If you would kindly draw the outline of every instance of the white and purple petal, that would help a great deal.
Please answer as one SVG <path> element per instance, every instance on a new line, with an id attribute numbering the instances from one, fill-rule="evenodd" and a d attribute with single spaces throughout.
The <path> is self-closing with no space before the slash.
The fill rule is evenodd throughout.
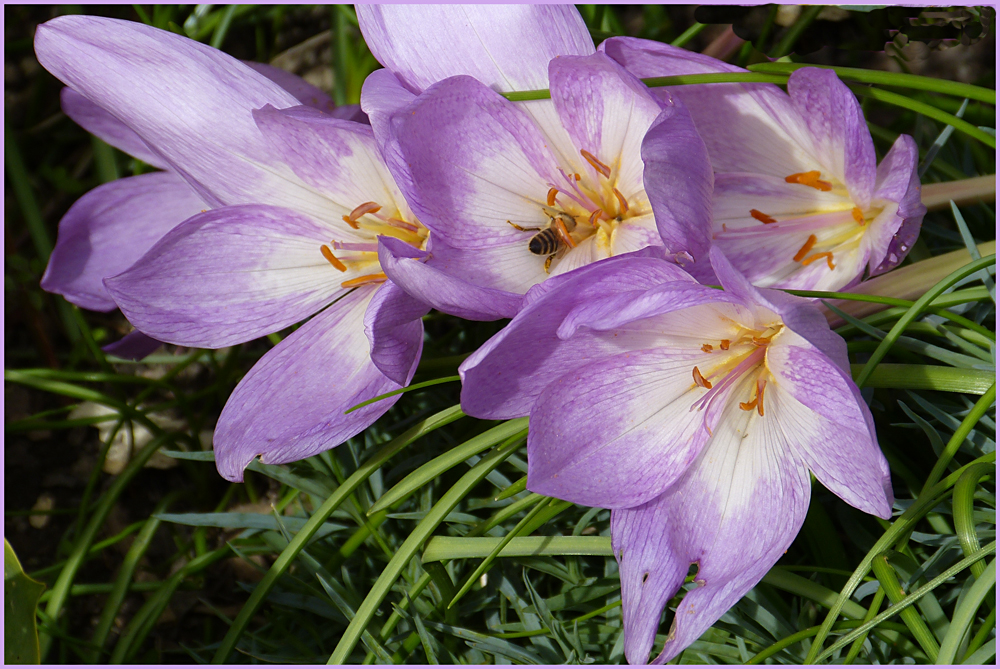
<path id="1" fill-rule="evenodd" d="M 431 309 L 428 305 L 412 297 L 390 280 L 378 287 L 367 309 L 364 320 L 364 329 L 370 345 L 370 356 L 374 365 L 387 377 L 402 386 L 412 377 L 419 359 L 423 341 L 423 325 L 421 319 Z"/>
<path id="2" fill-rule="evenodd" d="M 109 112 L 71 88 L 66 86 L 60 93 L 61 107 L 64 113 L 86 130 L 110 145 L 148 164 L 161 169 L 169 169 L 168 163 L 154 151 L 132 130 Z"/>
<path id="3" fill-rule="evenodd" d="M 346 411 L 364 401 L 400 388 L 399 384 L 385 377 L 370 360 L 364 326 L 365 312 L 376 290 L 376 286 L 365 286 L 350 293 L 285 338 L 258 362 L 237 386 L 221 414 L 213 436 L 216 464 L 221 475 L 231 481 L 242 481 L 244 468 L 259 454 L 263 463 L 278 464 L 296 461 L 335 447 L 368 427 L 400 398 L 397 394 L 344 415 Z"/>

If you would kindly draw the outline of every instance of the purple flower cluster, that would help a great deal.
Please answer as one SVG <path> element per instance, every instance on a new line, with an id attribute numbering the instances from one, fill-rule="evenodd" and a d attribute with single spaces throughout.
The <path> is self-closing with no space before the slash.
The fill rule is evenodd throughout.
<path id="1" fill-rule="evenodd" d="M 345 414 L 354 405 L 409 384 L 421 354 L 424 315 L 432 308 L 470 320 L 514 319 L 460 367 L 464 411 L 494 420 L 530 415 L 528 489 L 581 504 L 611 508 L 611 538 L 621 573 L 626 656 L 633 663 L 648 662 L 662 610 L 696 564 L 695 586 L 682 599 L 658 663 L 675 657 L 755 585 L 788 547 L 805 519 L 811 474 L 846 502 L 885 519 L 891 515 L 892 491 L 869 411 L 849 375 L 846 347 L 812 303 L 776 288 L 838 290 L 898 265 L 916 239 L 922 217 L 914 140 L 902 135 L 879 165 L 858 101 L 830 70 L 803 68 L 790 75 L 787 94 L 775 85 L 734 83 L 648 88 L 640 78 L 742 70 L 705 56 L 646 40 L 613 37 L 597 47 L 573 6 L 360 6 L 356 7 L 362 32 L 381 65 L 364 84 L 360 108 L 335 108 L 324 93 L 282 71 L 236 60 L 205 45 L 139 24 L 85 16 L 63 16 L 39 27 L 34 45 L 40 62 L 67 85 L 62 102 L 68 115 L 94 134 L 162 171 L 112 182 L 85 195 L 65 215 L 42 286 L 89 310 L 121 309 L 139 332 L 118 349 L 140 356 L 160 342 L 214 348 L 239 344 L 309 319 L 268 353 L 240 382 L 220 416 L 213 442 L 221 475 L 237 482 L 251 459 L 280 464 L 315 455 L 364 430 L 392 405 L 398 394 Z M 551 98 L 513 103 L 502 93 L 548 88 Z"/>

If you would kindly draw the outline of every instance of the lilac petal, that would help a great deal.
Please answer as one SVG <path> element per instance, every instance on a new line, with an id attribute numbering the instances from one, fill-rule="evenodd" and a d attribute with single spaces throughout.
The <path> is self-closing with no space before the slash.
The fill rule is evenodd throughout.
<path id="1" fill-rule="evenodd" d="M 888 464 L 879 448 L 872 416 L 851 377 L 819 352 L 798 346 L 769 346 L 768 365 L 775 378 L 774 386 L 768 388 L 766 411 L 775 411 L 784 431 L 796 437 L 791 441 L 794 453 L 807 465 L 821 483 L 848 503 L 868 513 L 887 519 L 891 517 L 893 497 Z"/>
<path id="2" fill-rule="evenodd" d="M 714 423 L 720 402 L 712 405 L 709 416 L 691 408 L 706 391 L 692 382 L 692 369 L 708 356 L 697 348 L 679 351 L 664 349 L 632 351 L 585 364 L 551 382 L 541 393 L 532 409 L 528 445 L 528 490 L 589 506 L 623 508 L 641 505 L 663 492 L 684 472 L 709 438 L 704 422 Z"/>
<path id="3" fill-rule="evenodd" d="M 433 254 L 418 250 L 402 241 L 385 237 L 379 237 L 379 260 L 383 271 L 391 280 L 416 299 L 441 311 L 469 320 L 494 320 L 502 318 L 513 318 L 521 305 L 522 295 L 505 291 L 481 287 L 462 280 L 433 266 Z"/>
<path id="4" fill-rule="evenodd" d="M 707 253 L 711 240 L 714 177 L 706 147 L 695 127 L 686 108 L 679 101 L 661 112 L 643 139 L 641 153 L 644 166 L 643 182 L 655 216 L 658 230 L 668 251 L 673 253 L 686 252 L 697 260 Z"/>
<path id="5" fill-rule="evenodd" d="M 367 309 L 364 320 L 365 332 L 370 344 L 370 354 L 373 364 L 387 377 L 401 386 L 406 385 L 416 369 L 423 342 L 423 325 L 421 319 L 430 309 L 427 305 L 413 298 L 390 280 L 385 282 L 378 288 Z"/>
<path id="6" fill-rule="evenodd" d="M 307 106 L 279 110 L 269 105 L 253 112 L 253 117 L 275 155 L 279 156 L 303 183 L 325 198 L 325 211 L 314 214 L 322 220 L 332 221 L 341 233 L 354 237 L 354 231 L 341 219 L 362 203 L 373 201 L 383 206 L 382 215 L 406 218 L 408 213 L 402 196 L 380 158 L 370 126 L 334 118 Z"/>
<path id="7" fill-rule="evenodd" d="M 594 52 L 593 41 L 578 11 L 569 5 L 357 5 L 356 10 L 361 31 L 372 53 L 379 62 L 399 77 L 412 92 L 419 93 L 436 82 L 457 75 L 470 75 L 497 91 L 527 90 L 548 88 L 547 67 L 551 59 L 563 55 L 586 55 Z"/>
<path id="8" fill-rule="evenodd" d="M 919 178 L 917 170 L 918 152 L 913 137 L 901 134 L 878 167 L 875 195 L 876 199 L 898 203 L 896 217 L 904 219 L 894 231 L 891 225 L 882 230 L 868 230 L 871 237 L 870 275 L 875 276 L 895 267 L 903 260 L 917 239 L 926 207 L 921 203 Z"/>
<path id="9" fill-rule="evenodd" d="M 714 270 L 726 292 L 731 294 L 749 308 L 756 306 L 762 307 L 780 316 L 782 322 L 787 327 L 821 352 L 843 371 L 849 374 L 849 365 L 846 344 L 842 337 L 831 331 L 825 318 L 812 301 L 777 290 L 754 287 L 731 263 L 717 246 L 712 246 L 709 254 Z"/>
<path id="10" fill-rule="evenodd" d="M 811 492 L 807 469 L 790 454 L 790 446 L 777 426 L 756 422 L 756 413 L 739 410 L 733 401 L 723 416 L 713 437 L 681 479 L 661 496 L 640 507 L 612 511 L 612 546 L 620 566 L 626 657 L 630 663 L 647 663 L 663 606 L 682 584 L 691 564 L 697 564 L 696 587 L 685 595 L 677 609 L 665 647 L 654 662 L 666 663 L 693 642 L 766 574 L 792 542 L 804 520 Z M 735 395 L 751 392 L 750 384 L 742 384 Z"/>
<path id="11" fill-rule="evenodd" d="M 197 215 L 169 232 L 127 271 L 104 282 L 107 288 L 131 323 L 150 336 L 179 345 L 214 348 L 240 343 L 277 331 L 311 315 L 343 293 L 340 282 L 352 278 L 352 272 L 339 272 L 321 256 L 320 247 L 329 237 L 329 229 L 296 212 L 275 207 L 244 205 L 213 210 Z"/>
<path id="12" fill-rule="evenodd" d="M 815 148 L 814 155 L 821 160 L 825 171 L 843 178 L 856 205 L 866 210 L 871 201 L 876 179 L 876 159 L 874 145 L 859 103 L 854 95 L 832 70 L 817 68 L 801 68 L 792 73 L 788 82 L 788 90 L 793 104 L 800 114 L 813 140 Z"/>
<path id="13" fill-rule="evenodd" d="M 679 99 L 685 104 L 706 146 L 715 172 L 755 172 L 783 178 L 789 174 L 818 169 L 812 141 L 799 114 L 787 94 L 773 84 L 707 84 L 654 89 L 660 95 Z M 628 37 L 615 37 L 605 41 L 599 48 L 640 78 L 708 73 L 741 72 L 747 71 L 713 58 L 658 42 Z"/>
<path id="14" fill-rule="evenodd" d="M 549 280 L 532 289 L 518 314 L 506 328 L 492 338 L 464 362 L 458 370 L 462 378 L 462 407 L 466 413 L 480 418 L 503 419 L 527 415 L 539 394 L 555 378 L 589 361 L 626 350 L 646 348 L 649 340 L 645 335 L 634 336 L 628 332 L 600 333 L 581 331 L 568 343 L 555 334 L 565 316 L 576 306 L 599 296 L 649 288 L 676 278 L 673 266 L 661 259 L 631 254 L 605 260 Z"/>
<path id="15" fill-rule="evenodd" d="M 523 241 L 527 256 L 527 234 L 512 227 L 508 221 L 527 227 L 538 227 L 548 224 L 542 209 L 549 188 L 560 176 L 546 139 L 524 113 L 513 104 L 470 77 L 454 77 L 434 85 L 393 118 L 393 130 L 413 177 L 413 188 L 416 196 L 410 203 L 421 221 L 447 244 L 457 248 L 486 248 Z"/>
<path id="16" fill-rule="evenodd" d="M 608 165 L 616 165 L 615 186 L 628 198 L 643 188 L 642 161 L 638 160 L 644 135 L 664 107 L 646 86 L 617 63 L 600 52 L 586 56 L 567 56 L 554 59 L 549 65 L 549 86 L 554 106 L 564 127 L 576 148 L 586 150 Z M 601 176 L 576 154 L 573 159 L 580 174 L 587 170 L 595 179 Z"/>
<path id="17" fill-rule="evenodd" d="M 155 153 L 136 133 L 110 113 L 71 88 L 67 87 L 60 92 L 61 106 L 63 112 L 84 129 L 107 143 L 148 164 L 161 169 L 169 169 L 166 161 Z"/>
<path id="18" fill-rule="evenodd" d="M 300 103 L 331 114 L 335 113 L 338 109 L 331 97 L 319 88 L 308 83 L 300 77 L 283 69 L 267 64 L 244 60 L 243 64 L 267 78 L 295 97 Z M 349 109 L 347 113 L 353 113 L 355 109 Z"/>
<path id="19" fill-rule="evenodd" d="M 163 342 L 149 337 L 138 330 L 134 330 L 123 338 L 111 344 L 102 347 L 102 351 L 120 358 L 139 362 L 162 346 Z"/>
<path id="20" fill-rule="evenodd" d="M 416 201 L 409 165 L 403 157 L 399 143 L 391 128 L 391 119 L 394 114 L 413 102 L 415 95 L 403 86 L 399 80 L 389 70 L 381 69 L 369 74 L 362 87 L 361 100 L 362 107 L 370 120 L 377 145 L 384 161 L 395 182 L 409 203 Z"/>
<path id="21" fill-rule="evenodd" d="M 273 163 L 271 151 L 254 122 L 251 111 L 271 104 L 279 109 L 299 104 L 291 94 L 235 59 L 215 49 L 180 36 L 137 23 L 90 16 L 61 16 L 38 27 L 34 45 L 40 63 L 64 82 L 121 120 L 171 165 L 213 206 L 255 202 L 305 209 L 317 197 Z"/>
<path id="22" fill-rule="evenodd" d="M 76 306 L 97 311 L 111 311 L 117 306 L 103 285 L 103 280 L 126 270 L 163 236 L 186 219 L 204 210 L 206 206 L 184 180 L 171 172 L 157 172 L 117 180 L 103 185 L 87 193 L 74 204 L 60 221 L 58 239 L 41 282 L 42 289 L 60 294 Z"/>
<path id="23" fill-rule="evenodd" d="M 363 326 L 365 311 L 376 289 L 367 285 L 354 291 L 318 315 L 287 337 L 260 360 L 236 387 L 221 414 L 214 435 L 216 465 L 221 475 L 229 481 L 242 481 L 244 468 L 259 454 L 263 463 L 280 464 L 303 459 L 338 445 L 368 427 L 399 399 L 398 394 L 344 415 L 345 411 L 366 400 L 397 389 L 401 386 L 385 377 L 371 362 Z"/>

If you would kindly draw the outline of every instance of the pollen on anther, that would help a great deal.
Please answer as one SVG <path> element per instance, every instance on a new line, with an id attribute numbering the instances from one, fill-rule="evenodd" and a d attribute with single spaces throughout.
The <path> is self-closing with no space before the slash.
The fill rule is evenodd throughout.
<path id="1" fill-rule="evenodd" d="M 764 392 L 766 384 L 766 380 L 758 379 L 757 384 L 757 395 L 756 399 L 757 405 L 757 409 L 759 416 L 764 417 Z"/>
<path id="2" fill-rule="evenodd" d="M 860 225 L 864 225 L 865 221 L 863 213 L 860 207 L 854 207 L 852 211 L 852 216 L 856 222 Z"/>
<path id="3" fill-rule="evenodd" d="M 777 220 L 755 209 L 750 209 L 750 215 L 757 220 L 765 224 L 775 223 Z"/>
<path id="4" fill-rule="evenodd" d="M 824 181 L 819 179 L 821 173 L 816 170 L 802 173 L 795 173 L 784 178 L 787 183 L 796 183 L 814 188 L 823 191 L 828 191 L 832 189 L 832 183 Z"/>
<path id="5" fill-rule="evenodd" d="M 328 246 L 322 245 L 320 249 L 323 256 L 333 267 L 342 272 L 346 272 L 347 268 L 341 261 L 336 258 Z"/>
<path id="6" fill-rule="evenodd" d="M 601 209 L 595 209 L 590 215 L 588 222 L 591 227 L 596 227 L 597 220 L 604 211 Z"/>
<path id="7" fill-rule="evenodd" d="M 802 261 L 817 242 L 817 237 L 814 235 L 810 235 L 809 237 L 793 258 L 794 263 Z"/>
<path id="8" fill-rule="evenodd" d="M 625 198 L 617 188 L 612 188 L 613 192 L 618 200 L 620 206 L 620 210 L 621 214 L 626 214 L 629 210 L 629 206 L 627 201 Z"/>
<path id="9" fill-rule="evenodd" d="M 699 386 L 707 389 L 711 389 L 713 384 L 706 379 L 700 372 L 697 366 L 695 366 L 692 371 L 692 375 L 695 383 Z"/>
<path id="10" fill-rule="evenodd" d="M 729 350 L 730 346 L 730 340 L 726 339 L 724 339 L 720 341 L 720 349 L 725 350 Z"/>
<path id="11" fill-rule="evenodd" d="M 745 411 L 749 411 L 753 409 L 757 406 L 758 402 L 758 398 L 755 397 L 751 402 L 740 402 L 739 405 L 740 408 Z"/>
<path id="12" fill-rule="evenodd" d="M 360 229 L 358 224 L 347 215 L 342 216 L 342 220 L 355 230 Z"/>
<path id="13" fill-rule="evenodd" d="M 554 206 L 558 192 L 558 189 L 553 187 L 549 189 L 547 196 L 547 205 L 551 207 Z"/>
<path id="14" fill-rule="evenodd" d="M 350 288 L 366 284 L 383 282 L 387 279 L 387 275 L 383 273 L 374 273 L 376 274 L 364 275 L 340 283 L 342 288 Z"/>
<path id="15" fill-rule="evenodd" d="M 610 178 L 611 171 L 609 166 L 606 165 L 589 152 L 585 150 L 581 149 L 581 154 L 594 169 L 601 173 L 606 178 Z"/>
<path id="16" fill-rule="evenodd" d="M 707 353 L 713 351 L 713 346 L 709 344 L 703 344 L 701 348 L 702 351 Z"/>

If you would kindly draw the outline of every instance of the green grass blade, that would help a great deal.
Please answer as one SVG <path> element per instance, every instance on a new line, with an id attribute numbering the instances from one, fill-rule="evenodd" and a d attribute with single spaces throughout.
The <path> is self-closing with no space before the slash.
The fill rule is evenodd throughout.
<path id="1" fill-rule="evenodd" d="M 981 255 L 973 237 L 964 218 L 955 202 L 952 200 L 949 204 L 957 226 L 968 251 L 974 260 L 980 259 Z M 987 269 L 979 271 L 978 275 L 983 284 L 989 292 L 992 300 L 996 305 L 996 287 Z"/>
<path id="2" fill-rule="evenodd" d="M 987 392 L 979 399 L 963 420 L 945 447 L 944 451 L 935 464 L 921 491 L 921 496 L 935 485 L 945 471 L 964 440 L 974 428 L 980 419 L 995 402 L 996 394 L 995 380 Z"/>
<path id="3" fill-rule="evenodd" d="M 519 442 L 513 442 L 506 447 L 492 452 L 485 456 L 446 493 L 441 498 L 403 543 L 373 586 L 330 657 L 327 664 L 344 664 L 373 616 L 406 565 L 445 517 L 468 493 L 476 485 L 519 447 Z"/>
<path id="4" fill-rule="evenodd" d="M 347 414 L 374 403 L 399 394 L 432 386 L 461 380 L 458 375 L 431 380 L 407 386 L 375 397 L 360 403 L 348 409 L 343 413 Z"/>
<path id="5" fill-rule="evenodd" d="M 976 534 L 973 513 L 974 494 L 982 477 L 991 474 L 995 474 L 995 465 L 981 464 L 966 470 L 956 483 L 953 493 L 953 516 L 956 533 L 963 551 L 966 556 L 980 550 L 980 543 Z M 974 576 L 979 577 L 985 568 L 985 564 L 981 562 L 972 565 L 971 570 Z"/>
<path id="6" fill-rule="evenodd" d="M 892 551 L 877 555 L 872 561 L 872 570 L 878 579 L 891 602 L 914 637 L 932 663 L 936 663 L 939 647 L 937 641 L 915 608 L 911 607 L 900 609 L 899 604 L 905 599 L 906 595 L 893 568 L 888 562 Z"/>
<path id="7" fill-rule="evenodd" d="M 966 597 L 956 609 L 936 660 L 937 664 L 948 665 L 954 663 L 959 646 L 963 637 L 974 621 L 977 611 L 996 583 L 996 562 L 994 558 L 982 573 L 978 575 L 974 584 Z"/>
<path id="8" fill-rule="evenodd" d="M 386 509 L 445 472 L 498 443 L 503 442 L 503 446 L 524 440 L 528 430 L 528 417 L 507 421 L 473 438 L 426 463 L 409 474 L 381 497 L 367 512 L 370 515 Z"/>
<path id="9" fill-rule="evenodd" d="M 934 299 L 950 287 L 962 279 L 974 273 L 995 263 L 995 254 L 973 262 L 953 272 L 940 281 L 913 304 L 890 331 L 880 344 L 855 380 L 859 387 L 863 387 L 876 366 L 882 359 L 896 340 L 907 326 L 921 314 Z"/>
<path id="10" fill-rule="evenodd" d="M 53 247 L 52 242 L 45 224 L 19 148 L 16 142 L 14 132 L 6 121 L 4 122 L 6 175 L 10 180 L 27 228 L 39 257 L 43 262 L 47 262 Z"/>
<path id="11" fill-rule="evenodd" d="M 694 23 L 679 36 L 671 42 L 671 46 L 678 47 L 682 47 L 699 34 L 707 27 L 707 24 L 699 23 Z"/>
<path id="12" fill-rule="evenodd" d="M 332 513 L 344 503 L 354 491 L 390 458 L 412 442 L 430 432 L 465 416 L 458 406 L 453 406 L 422 421 L 385 445 L 341 484 L 322 506 L 315 511 L 306 524 L 281 553 L 252 593 L 229 629 L 212 659 L 212 663 L 221 664 L 226 662 L 247 625 L 279 578 L 288 568 L 314 534 Z"/>
<path id="13" fill-rule="evenodd" d="M 988 392 L 995 379 L 995 373 L 991 371 L 970 369 L 961 369 L 940 365 L 920 365 L 883 363 L 878 365 L 868 378 L 867 386 L 875 388 L 888 388 L 968 393 L 982 395 Z M 851 364 L 852 376 L 858 379 L 863 368 L 861 364 Z"/>

